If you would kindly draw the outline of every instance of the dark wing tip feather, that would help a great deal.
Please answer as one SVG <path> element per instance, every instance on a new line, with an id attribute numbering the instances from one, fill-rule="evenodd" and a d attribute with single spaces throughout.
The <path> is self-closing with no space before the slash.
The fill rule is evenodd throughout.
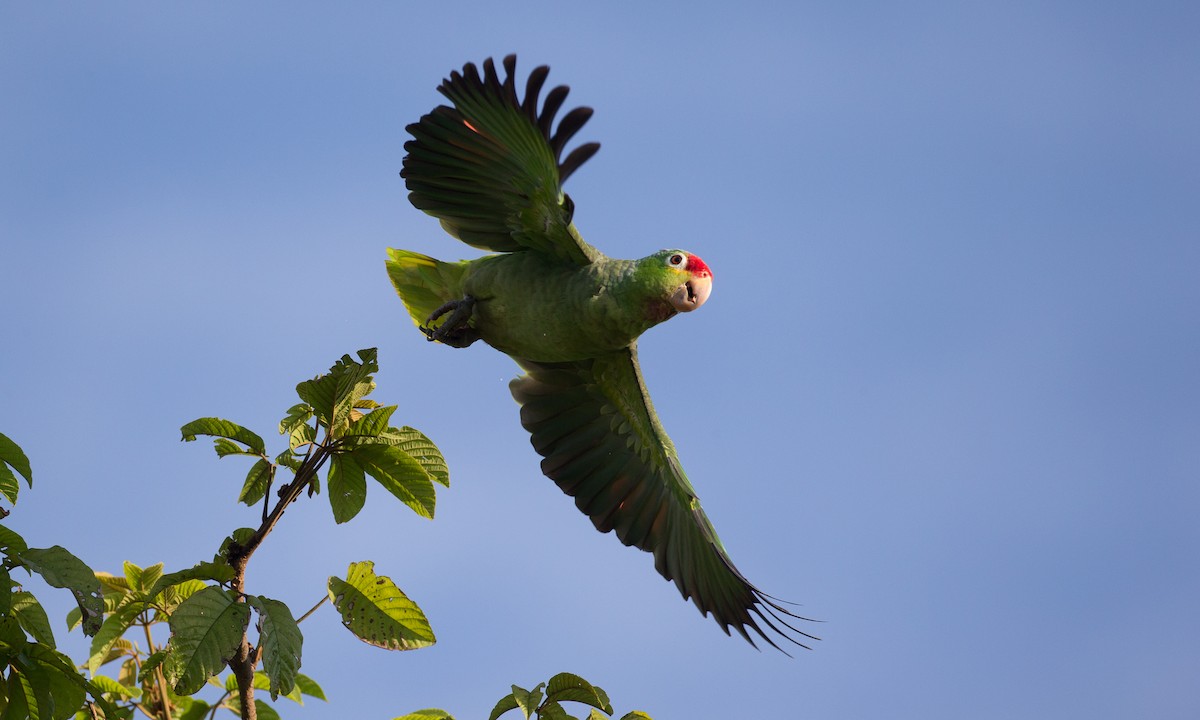
<path id="1" fill-rule="evenodd" d="M 452 101 L 460 95 L 490 95 L 526 115 L 543 136 L 552 151 L 558 168 L 560 184 L 599 150 L 599 143 L 591 142 L 574 149 L 564 160 L 562 154 L 566 144 L 586 123 L 593 113 L 590 107 L 578 107 L 567 113 L 554 129 L 554 119 L 570 91 L 567 85 L 556 86 L 547 93 L 540 114 L 537 109 L 538 98 L 549 73 L 549 67 L 544 65 L 534 68 L 526 82 L 524 98 L 519 97 L 516 88 L 516 54 L 509 54 L 501 60 L 505 75 L 501 80 L 492 57 L 484 60 L 482 76 L 475 63 L 466 63 L 461 72 L 453 70 L 437 89 Z"/>
<path id="2" fill-rule="evenodd" d="M 653 553 L 657 572 L 673 582 L 685 599 L 691 599 L 704 616 L 710 614 L 727 636 L 734 630 L 757 650 L 761 640 L 788 656 L 788 643 L 809 650 L 807 641 L 820 639 L 797 626 L 799 621 L 812 621 L 784 606 L 790 604 L 761 591 L 742 575 L 722 548 L 699 504 L 683 504 L 668 488 L 666 479 L 648 467 L 640 449 L 626 443 L 615 423 L 623 418 L 608 411 L 592 362 L 548 364 L 519 361 L 527 373 L 509 383 L 512 394 L 521 406 L 520 418 L 542 460 L 542 469 L 576 504 L 601 532 L 615 531 L 620 542 Z M 664 457 L 661 462 L 682 475 L 672 454 Z"/>

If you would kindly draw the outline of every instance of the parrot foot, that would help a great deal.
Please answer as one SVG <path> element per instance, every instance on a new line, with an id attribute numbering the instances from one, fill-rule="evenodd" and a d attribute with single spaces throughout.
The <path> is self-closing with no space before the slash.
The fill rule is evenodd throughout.
<path id="1" fill-rule="evenodd" d="M 420 328 L 430 342 L 437 341 L 455 348 L 465 348 L 481 338 L 478 331 L 469 325 L 475 302 L 474 298 L 468 295 L 459 300 L 449 301 L 435 310 Z M 450 316 L 437 327 L 433 327 L 433 323 L 448 312 Z"/>

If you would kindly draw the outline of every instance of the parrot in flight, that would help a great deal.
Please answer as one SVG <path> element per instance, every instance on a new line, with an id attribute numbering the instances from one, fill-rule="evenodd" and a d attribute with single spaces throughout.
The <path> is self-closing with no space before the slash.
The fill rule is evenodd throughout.
<path id="1" fill-rule="evenodd" d="M 611 259 L 583 240 L 572 221 L 574 204 L 561 188 L 565 180 L 600 148 L 598 143 L 581 144 L 563 158 L 564 147 L 593 114 L 589 107 L 575 108 L 553 123 L 569 91 L 565 85 L 549 90 L 539 111 L 539 96 L 550 69 L 544 65 L 531 71 L 521 98 L 516 87 L 516 57 L 503 58 L 504 79 L 489 58 L 480 70 L 469 62 L 437 88 L 454 106 L 440 105 L 409 127 L 402 173 L 412 205 L 437 219 L 450 236 L 493 255 L 447 263 L 412 251 L 388 249 L 388 275 L 415 323 L 428 339 L 461 349 L 479 340 L 512 357 L 526 373 L 509 384 L 520 407 L 520 419 L 542 459 L 541 470 L 568 494 L 601 532 L 614 531 L 622 543 L 653 553 L 656 569 L 729 635 L 731 627 L 757 648 L 751 633 L 782 650 L 770 633 L 804 647 L 803 638 L 817 639 L 789 623 L 803 619 L 751 584 L 734 565 L 708 519 L 653 408 L 637 359 L 637 338 L 649 328 L 678 314 L 700 308 L 710 295 L 714 274 L 700 257 L 681 249 L 665 249 L 638 260 Z"/>

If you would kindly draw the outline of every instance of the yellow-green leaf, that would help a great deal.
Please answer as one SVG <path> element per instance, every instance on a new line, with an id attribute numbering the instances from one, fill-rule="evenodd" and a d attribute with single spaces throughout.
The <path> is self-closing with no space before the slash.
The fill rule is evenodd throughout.
<path id="1" fill-rule="evenodd" d="M 328 588 L 329 596 L 341 614 L 344 625 L 364 642 L 390 650 L 409 650 L 431 645 L 437 640 L 422 610 L 402 592 L 388 577 L 374 575 L 372 561 L 352 563 L 345 581 L 335 577 L 329 577 Z"/>

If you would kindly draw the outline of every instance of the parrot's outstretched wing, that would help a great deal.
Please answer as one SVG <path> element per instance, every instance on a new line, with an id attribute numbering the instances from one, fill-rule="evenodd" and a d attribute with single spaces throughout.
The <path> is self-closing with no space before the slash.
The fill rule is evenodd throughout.
<path id="1" fill-rule="evenodd" d="M 402 174 L 413 206 L 438 218 L 449 233 L 473 247 L 500 252 L 530 250 L 545 253 L 578 265 L 589 264 L 599 253 L 582 239 L 572 224 L 573 204 L 560 188 L 568 176 L 599 149 L 599 143 L 582 144 L 561 160 L 564 146 L 592 115 L 591 108 L 579 107 L 567 113 L 552 132 L 553 119 L 569 92 L 565 85 L 552 88 L 539 112 L 538 97 L 550 69 L 544 65 L 535 69 L 528 78 L 523 99 L 518 97 L 515 82 L 515 55 L 504 58 L 505 77 L 502 82 L 491 59 L 484 61 L 482 77 L 472 62 L 452 74 L 438 88 L 455 106 L 439 106 L 407 129 L 415 138 L 406 143 Z"/>
<path id="2" fill-rule="evenodd" d="M 755 587 L 733 565 L 681 467 L 674 448 L 654 412 L 639 369 L 635 345 L 616 353 L 578 362 L 546 364 L 517 360 L 528 373 L 509 384 L 514 397 L 521 405 L 521 420 L 537 452 L 544 457 L 541 468 L 604 533 L 614 529 L 621 542 L 654 553 L 657 571 L 675 583 L 686 600 L 690 597 L 703 614 L 711 614 L 727 635 L 731 626 L 754 646 L 749 630 L 780 650 L 768 631 L 806 648 L 801 638 L 817 639 L 789 624 L 788 619 L 804 620 Z"/>

